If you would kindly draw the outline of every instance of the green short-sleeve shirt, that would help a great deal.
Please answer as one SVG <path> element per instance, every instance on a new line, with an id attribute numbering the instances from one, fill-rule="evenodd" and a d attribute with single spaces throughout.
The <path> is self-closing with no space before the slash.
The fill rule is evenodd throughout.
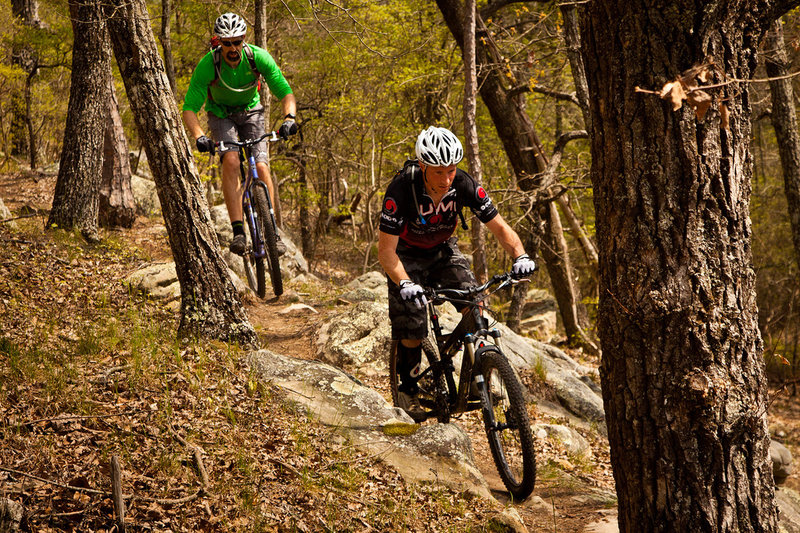
<path id="1" fill-rule="evenodd" d="M 206 110 L 219 118 L 223 118 L 232 113 L 253 108 L 261 102 L 256 85 L 244 92 L 237 92 L 227 89 L 218 81 L 212 84 L 215 78 L 213 52 L 212 50 L 201 59 L 193 72 L 182 109 L 198 113 L 205 103 Z M 256 66 L 273 95 L 280 100 L 293 92 L 274 59 L 265 49 L 252 45 L 244 44 L 253 51 Z M 236 68 L 231 67 L 220 56 L 220 77 L 229 87 L 242 88 L 252 85 L 256 78 L 250 67 L 250 63 L 243 49 L 241 60 Z M 209 92 L 212 98 L 207 100 Z"/>

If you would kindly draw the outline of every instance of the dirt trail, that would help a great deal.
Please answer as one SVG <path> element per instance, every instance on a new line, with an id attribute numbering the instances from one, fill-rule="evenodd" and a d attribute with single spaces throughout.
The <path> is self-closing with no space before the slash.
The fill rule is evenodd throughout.
<path id="1" fill-rule="evenodd" d="M 608 450 L 598 449 L 603 443 L 593 443 L 595 457 L 601 462 L 600 469 L 589 465 L 578 474 L 565 473 L 546 463 L 558 459 L 549 455 L 549 450 L 537 450 L 538 477 L 534 495 L 524 502 L 513 504 L 530 532 L 554 531 L 581 533 L 586 526 L 614 513 L 591 488 L 602 487 L 607 491 L 612 490 L 608 465 Z M 283 312 L 293 304 L 281 298 L 277 301 L 258 301 L 250 298 L 247 305 L 248 316 L 255 327 L 264 348 L 289 356 L 310 360 L 317 360 L 313 337 L 328 313 L 335 313 L 343 310 L 325 310 L 320 303 L 305 302 L 319 312 L 304 310 L 287 313 Z M 502 504 L 512 504 L 495 467 L 478 412 L 473 412 L 461 416 L 453 421 L 465 429 L 471 438 L 476 464 L 484 476 L 494 497 Z M 366 383 L 389 398 L 388 389 L 388 379 L 364 378 Z"/>

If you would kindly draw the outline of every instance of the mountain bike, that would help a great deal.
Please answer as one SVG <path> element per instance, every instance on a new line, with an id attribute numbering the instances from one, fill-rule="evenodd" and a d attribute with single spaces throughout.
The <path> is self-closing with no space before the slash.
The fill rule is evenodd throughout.
<path id="1" fill-rule="evenodd" d="M 413 416 L 417 422 L 434 417 L 441 423 L 448 423 L 452 415 L 480 409 L 493 458 L 501 478 L 509 492 L 519 501 L 531 494 L 534 488 L 536 473 L 534 439 L 526 406 L 526 391 L 499 345 L 500 332 L 495 328 L 490 328 L 487 318 L 482 314 L 483 301 L 489 296 L 482 293 L 497 284 L 494 292 L 519 281 L 509 273 L 496 275 L 483 285 L 466 290 L 454 289 L 425 288 L 431 333 L 422 343 L 422 369 L 417 380 L 419 391 L 418 398 L 424 411 Z M 448 302 L 467 308 L 457 326 L 449 334 L 442 331 L 436 306 Z M 400 400 L 397 348 L 399 340 L 392 342 L 390 360 L 390 377 L 392 397 L 395 406 L 402 407 Z M 460 373 L 456 384 L 454 361 L 459 353 L 463 353 Z"/>
<path id="2" fill-rule="evenodd" d="M 266 294 L 266 271 L 268 267 L 273 291 L 276 297 L 283 293 L 283 284 L 279 259 L 280 255 L 277 246 L 277 230 L 272 203 L 266 183 L 258 179 L 255 159 L 252 153 L 252 147 L 264 139 L 271 143 L 282 140 L 275 130 L 255 139 L 216 143 L 219 150 L 223 150 L 225 145 L 237 146 L 239 153 L 241 183 L 243 188 L 242 203 L 244 220 L 249 230 L 247 246 L 243 257 L 244 269 L 249 287 L 262 299 Z M 248 165 L 248 171 L 243 167 L 246 160 Z"/>

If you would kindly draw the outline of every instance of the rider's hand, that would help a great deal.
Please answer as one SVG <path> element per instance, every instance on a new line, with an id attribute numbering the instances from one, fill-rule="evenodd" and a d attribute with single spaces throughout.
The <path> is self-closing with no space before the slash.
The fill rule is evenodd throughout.
<path id="1" fill-rule="evenodd" d="M 515 259 L 513 264 L 511 273 L 514 277 L 521 278 L 526 277 L 533 273 L 536 268 L 535 262 L 526 254 L 522 254 Z"/>
<path id="2" fill-rule="evenodd" d="M 428 304 L 427 299 L 421 286 L 408 279 L 399 281 L 400 295 L 403 300 L 407 302 L 413 302 L 417 308 L 421 308 Z"/>
<path id="3" fill-rule="evenodd" d="M 295 120 L 291 119 L 286 119 L 280 127 L 278 132 L 280 137 L 286 141 L 290 135 L 294 135 L 298 132 L 299 128 Z"/>
<path id="4" fill-rule="evenodd" d="M 211 155 L 214 155 L 216 147 L 214 141 L 210 138 L 204 135 L 197 138 L 196 143 L 197 149 L 201 152 L 210 152 Z"/>

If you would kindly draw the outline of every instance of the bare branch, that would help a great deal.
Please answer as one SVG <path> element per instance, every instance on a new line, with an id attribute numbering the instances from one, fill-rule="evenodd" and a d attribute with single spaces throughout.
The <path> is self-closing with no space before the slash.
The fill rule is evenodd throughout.
<path id="1" fill-rule="evenodd" d="M 513 97 L 526 92 L 533 92 L 550 96 L 558 100 L 566 101 L 580 106 L 577 96 L 573 93 L 565 93 L 537 85 L 532 86 L 528 85 L 521 85 L 511 89 L 509 92 L 509 97 Z"/>

